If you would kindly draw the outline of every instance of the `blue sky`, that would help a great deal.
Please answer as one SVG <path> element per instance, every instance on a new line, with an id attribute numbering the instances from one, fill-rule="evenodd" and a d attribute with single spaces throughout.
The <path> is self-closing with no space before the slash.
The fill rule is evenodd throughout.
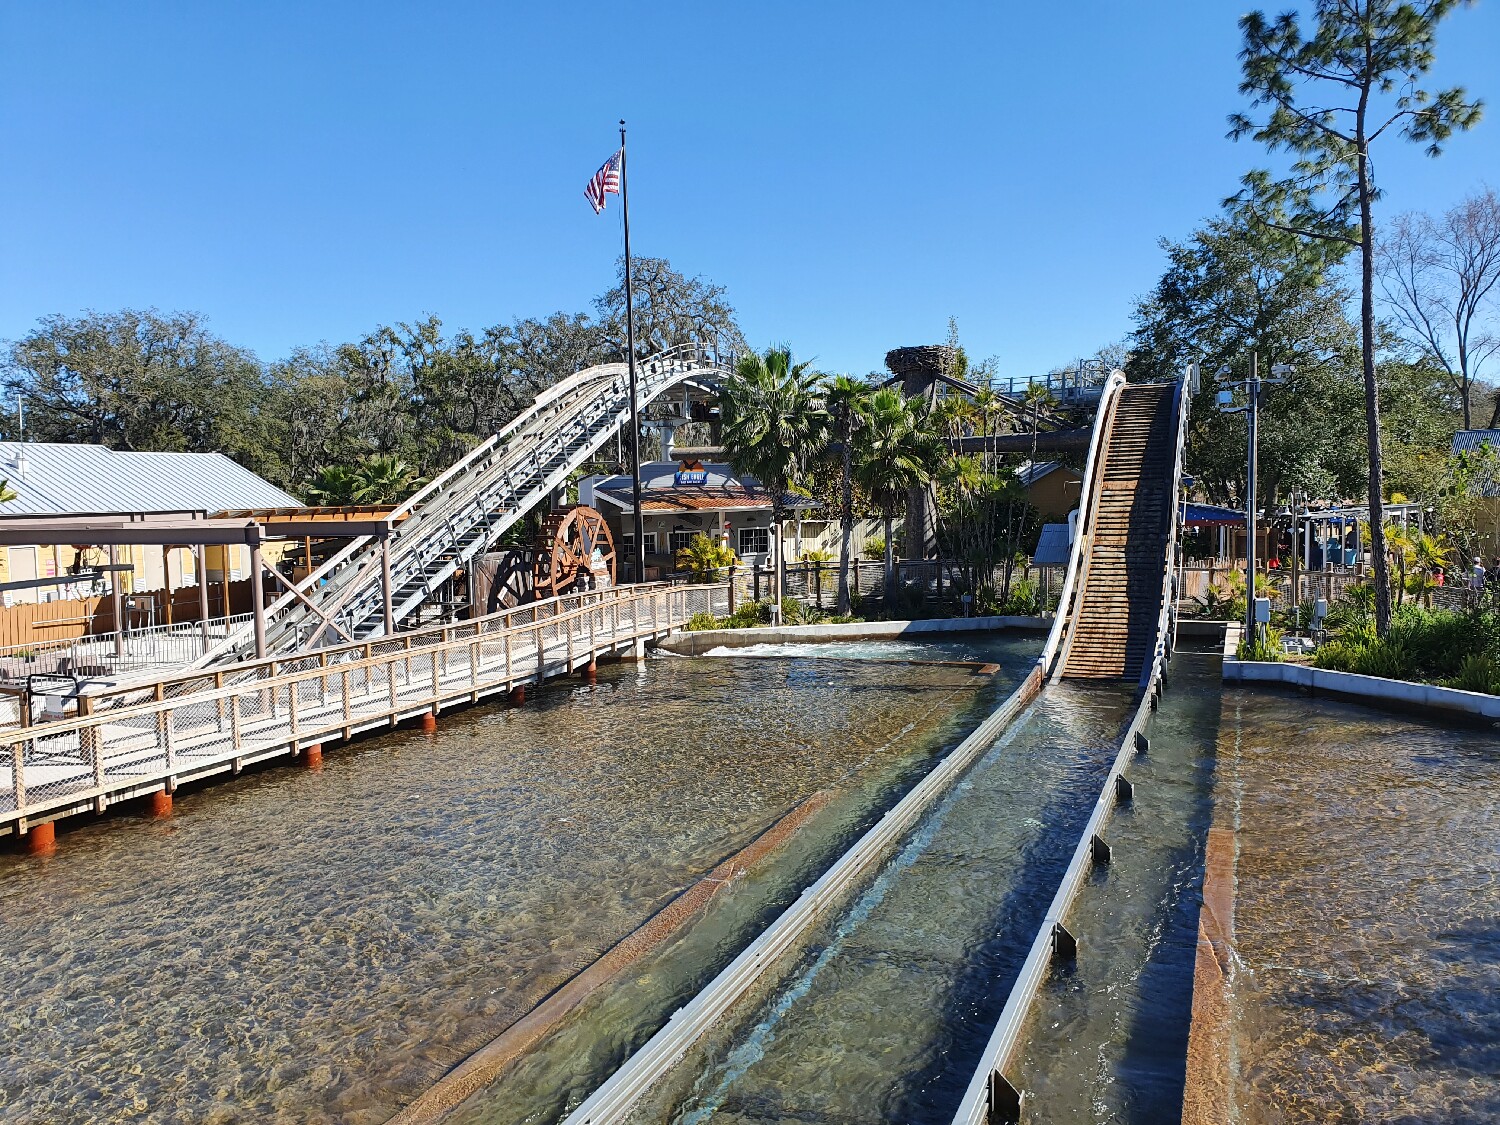
<path id="1" fill-rule="evenodd" d="M 1197 0 L 1016 5 L 991 3 L 516 4 L 498 3 L 102 3 L 8 0 L 0 10 L 0 339 L 20 336 L 43 314 L 130 306 L 201 310 L 218 333 L 273 360 L 297 345 L 356 338 L 377 325 L 436 312 L 450 329 L 586 307 L 610 282 L 619 245 L 618 200 L 596 218 L 581 195 L 584 183 L 615 145 L 614 121 L 629 118 L 633 248 L 725 284 L 751 342 L 787 341 L 826 370 L 871 371 L 891 346 L 942 341 L 952 315 L 972 356 L 998 356 L 1002 374 L 1025 375 L 1088 353 L 1127 332 L 1132 301 L 1152 286 L 1162 264 L 1157 239 L 1187 235 L 1264 155 L 1256 145 L 1224 140 L 1226 114 L 1239 108 L 1236 16 L 1249 5 Z M 1451 17 L 1439 42 L 1439 81 L 1462 82 L 1490 103 L 1489 118 L 1434 162 L 1407 145 L 1377 155 L 1386 211 L 1447 206 L 1485 178 L 1500 186 L 1500 5 L 1491 0 Z"/>

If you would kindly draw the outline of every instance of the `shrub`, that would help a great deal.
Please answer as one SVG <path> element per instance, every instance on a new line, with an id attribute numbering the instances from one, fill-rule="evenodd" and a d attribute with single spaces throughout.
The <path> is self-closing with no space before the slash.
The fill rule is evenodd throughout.
<path id="1" fill-rule="evenodd" d="M 823 620 L 822 614 L 814 608 L 805 605 L 794 598 L 784 597 L 781 603 L 781 619 L 783 624 L 790 625 L 817 624 Z"/>
<path id="2" fill-rule="evenodd" d="M 1500 672 L 1495 663 L 1488 654 L 1472 654 L 1465 657 L 1460 667 L 1459 674 L 1450 682 L 1449 686 L 1470 691 L 1495 694 Z"/>
<path id="3" fill-rule="evenodd" d="M 863 558 L 884 558 L 886 542 L 883 537 L 873 537 L 865 539 L 862 551 Z"/>
<path id="4" fill-rule="evenodd" d="M 806 563 L 828 564 L 834 561 L 834 554 L 829 550 L 813 548 L 815 549 L 804 549 L 800 555 L 800 561 Z"/>
<path id="5" fill-rule="evenodd" d="M 1037 614 L 1040 609 L 1039 589 L 1036 583 L 1023 577 L 1012 584 L 1009 596 L 1001 608 L 1001 614 L 1019 616 L 1029 616 Z"/>
<path id="6" fill-rule="evenodd" d="M 690 571 L 700 583 L 712 581 L 720 577 L 721 572 L 738 563 L 738 558 L 732 550 L 718 539 L 699 532 L 691 538 L 687 547 L 677 552 L 676 565 L 678 569 Z"/>
<path id="7" fill-rule="evenodd" d="M 712 613 L 701 611 L 692 615 L 684 626 L 684 631 L 703 631 L 712 630 L 720 627 L 720 621 Z"/>
<path id="8" fill-rule="evenodd" d="M 1267 626 L 1263 634 L 1259 630 L 1249 638 L 1240 642 L 1236 654 L 1238 659 L 1246 661 L 1277 662 L 1282 661 L 1282 647 L 1283 631 L 1273 626 Z"/>
<path id="9" fill-rule="evenodd" d="M 720 628 L 751 628 L 768 623 L 770 618 L 770 606 L 768 602 L 746 602 L 738 606 L 733 613 L 720 621 Z"/>

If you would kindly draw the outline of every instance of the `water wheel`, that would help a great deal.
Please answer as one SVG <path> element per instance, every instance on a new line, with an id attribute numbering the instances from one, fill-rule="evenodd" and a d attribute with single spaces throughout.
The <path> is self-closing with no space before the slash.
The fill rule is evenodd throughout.
<path id="1" fill-rule="evenodd" d="M 591 507 L 580 505 L 549 513 L 544 520 L 534 556 L 533 595 L 538 600 L 578 590 L 614 586 L 616 578 L 616 555 L 611 533 L 601 513 Z"/>

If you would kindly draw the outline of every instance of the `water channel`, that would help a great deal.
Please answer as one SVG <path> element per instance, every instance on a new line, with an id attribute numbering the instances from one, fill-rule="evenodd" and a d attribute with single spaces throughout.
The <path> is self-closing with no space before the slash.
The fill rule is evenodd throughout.
<path id="1" fill-rule="evenodd" d="M 521 709 L 481 708 L 446 718 L 436 736 L 404 731 L 332 751 L 321 774 L 280 767 L 179 795 L 174 818 L 155 822 L 127 810 L 61 833 L 54 858 L 0 857 L 7 1051 L 0 1065 L 0 1117 L 15 1122 L 198 1121 L 381 1123 L 731 855 L 812 799 L 817 812 L 685 925 L 598 990 L 452 1117 L 456 1125 L 553 1122 L 590 1092 L 1007 693 L 1034 657 L 1040 638 L 1014 635 L 933 644 L 828 645 L 602 668 L 598 685 L 554 684 Z M 1228 1061 L 1235 1119 L 1247 1123 L 1384 1120 L 1475 1122 L 1500 1118 L 1500 805 L 1500 737 L 1278 692 L 1220 688 L 1216 668 L 1184 652 L 1150 729 L 1151 751 L 1131 764 L 1137 794 L 1107 829 L 1114 854 L 1074 907 L 1081 957 L 1045 985 L 1018 1072 L 1038 1121 L 1142 1123 L 1176 1119 L 1182 1100 L 1204 838 L 1210 826 L 1235 832 L 1237 892 Z M 639 1119 L 664 1122 L 947 1122 L 1091 804 L 1130 695 L 1064 686 L 1046 693 L 726 1026 L 691 1053 Z M 995 661 L 996 675 L 915 661 Z"/>
<path id="2" fill-rule="evenodd" d="M 730 946 L 890 805 L 1011 688 L 1037 653 L 1037 636 L 984 640 L 984 657 L 1002 665 L 998 676 L 978 676 L 972 667 L 823 660 L 658 659 L 601 669 L 598 685 L 555 684 L 520 708 L 479 708 L 445 718 L 435 737 L 406 730 L 331 751 L 320 773 L 281 766 L 178 795 L 173 819 L 153 822 L 128 808 L 62 832 L 54 857 L 0 856 L 0 921 L 8 946 L 0 967 L 9 1045 L 0 1066 L 0 1118 L 21 1122 L 167 1121 L 298 1121 L 377 1125 L 621 939 L 687 887 L 810 797 L 823 802 L 780 863 L 745 896 L 746 916 L 723 936 Z M 962 646 L 924 650 L 927 658 L 969 659 Z"/>

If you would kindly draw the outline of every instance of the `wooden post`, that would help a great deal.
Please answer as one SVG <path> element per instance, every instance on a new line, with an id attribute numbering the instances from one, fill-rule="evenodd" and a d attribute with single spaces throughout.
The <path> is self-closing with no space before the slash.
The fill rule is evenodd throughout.
<path id="1" fill-rule="evenodd" d="M 823 607 L 822 570 L 822 564 L 820 560 L 813 563 L 814 576 L 814 580 L 816 587 L 816 606 L 821 611 Z"/>
<path id="2" fill-rule="evenodd" d="M 735 564 L 731 564 L 729 568 L 728 614 L 732 616 L 735 611 L 735 576 L 736 568 Z"/>
<path id="3" fill-rule="evenodd" d="M 753 564 L 753 597 L 758 603 L 761 599 L 760 564 L 758 561 Z"/>
<path id="4" fill-rule="evenodd" d="M 858 595 L 860 591 L 859 579 L 861 562 L 860 557 L 856 556 L 853 563 L 853 594 Z"/>

